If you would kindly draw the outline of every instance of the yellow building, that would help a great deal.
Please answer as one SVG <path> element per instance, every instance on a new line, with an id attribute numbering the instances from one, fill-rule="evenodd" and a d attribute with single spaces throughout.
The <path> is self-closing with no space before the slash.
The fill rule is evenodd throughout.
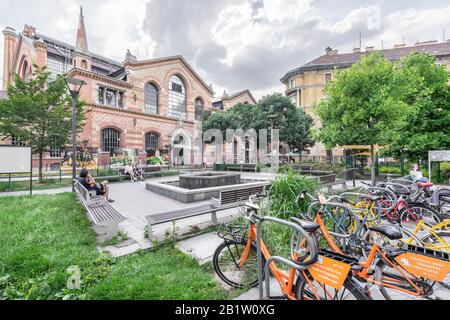
<path id="1" fill-rule="evenodd" d="M 360 48 L 356 48 L 350 53 L 339 54 L 338 50 L 327 48 L 325 54 L 300 67 L 289 71 L 282 77 L 281 81 L 286 87 L 285 93 L 297 107 L 302 108 L 315 119 L 315 128 L 320 128 L 320 122 L 312 109 L 315 103 L 321 100 L 324 96 L 324 89 L 327 82 L 332 81 L 336 72 L 349 67 L 356 62 L 360 60 L 361 56 L 369 54 L 377 50 L 373 47 L 367 47 L 363 52 Z M 413 46 L 407 46 L 406 44 L 396 45 L 391 49 L 381 50 L 387 59 L 394 61 L 413 52 L 427 53 L 436 57 L 437 63 L 446 65 L 450 71 L 450 39 L 443 43 L 439 43 L 435 41 L 418 42 Z M 342 155 L 342 149 L 335 149 L 333 152 L 325 150 L 323 144 L 318 143 L 308 151 L 311 156 Z"/>

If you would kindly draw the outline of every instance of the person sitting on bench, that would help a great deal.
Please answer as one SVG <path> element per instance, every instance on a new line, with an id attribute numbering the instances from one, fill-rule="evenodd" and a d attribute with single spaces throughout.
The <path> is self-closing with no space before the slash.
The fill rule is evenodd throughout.
<path id="1" fill-rule="evenodd" d="M 111 199 L 110 200 L 109 195 L 110 191 L 108 181 L 104 181 L 101 183 L 97 183 L 93 177 L 89 174 L 87 169 L 83 168 L 80 173 L 79 183 L 85 187 L 88 191 L 93 190 L 95 190 L 97 195 L 100 195 L 104 197 L 107 201 L 111 203 L 115 201 Z"/>
<path id="2" fill-rule="evenodd" d="M 135 175 L 135 173 L 133 169 L 133 166 L 129 164 L 127 164 L 124 170 L 125 170 L 125 174 L 130 176 L 132 182 L 133 180 L 133 182 L 137 181 L 137 179 Z"/>
<path id="3" fill-rule="evenodd" d="M 133 174 L 137 182 L 137 180 L 145 181 L 144 177 L 143 170 L 139 168 L 138 167 L 137 163 L 133 163 L 133 167 L 132 168 Z"/>

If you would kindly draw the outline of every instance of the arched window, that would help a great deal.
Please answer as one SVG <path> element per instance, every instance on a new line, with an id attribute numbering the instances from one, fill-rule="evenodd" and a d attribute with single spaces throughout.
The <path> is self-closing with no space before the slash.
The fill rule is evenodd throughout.
<path id="1" fill-rule="evenodd" d="M 198 120 L 200 119 L 201 114 L 203 110 L 203 101 L 199 98 L 198 97 L 195 101 L 195 119 Z"/>
<path id="2" fill-rule="evenodd" d="M 28 80 L 29 78 L 29 69 L 28 62 L 25 60 L 23 60 L 22 68 L 21 72 L 21 76 L 22 80 Z"/>
<path id="3" fill-rule="evenodd" d="M 87 64 L 86 60 L 82 60 L 81 63 L 81 68 L 86 69 L 87 69 Z"/>
<path id="4" fill-rule="evenodd" d="M 185 87 L 183 81 L 177 76 L 175 75 L 170 78 L 169 83 L 169 116 L 185 119 L 186 117 L 186 96 Z"/>
<path id="5" fill-rule="evenodd" d="M 159 135 L 155 133 L 147 133 L 145 136 L 145 146 L 147 153 L 148 156 L 154 156 L 156 155 L 156 151 L 159 147 Z"/>
<path id="6" fill-rule="evenodd" d="M 145 84 L 145 112 L 147 113 L 154 114 L 158 114 L 158 92 L 157 87 L 150 83 Z"/>
<path id="7" fill-rule="evenodd" d="M 115 150 L 120 148 L 120 131 L 117 130 L 112 128 L 106 128 L 101 131 L 101 147 L 102 151 L 109 152 L 113 153 Z"/>

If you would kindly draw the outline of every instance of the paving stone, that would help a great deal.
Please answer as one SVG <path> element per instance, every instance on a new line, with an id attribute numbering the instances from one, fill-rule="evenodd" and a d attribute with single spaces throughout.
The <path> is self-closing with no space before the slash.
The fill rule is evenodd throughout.
<path id="1" fill-rule="evenodd" d="M 208 233 L 203 235 L 202 235 L 185 240 L 178 243 L 177 246 L 181 251 L 196 258 L 199 263 L 202 264 L 211 261 L 215 250 L 220 244 L 223 240 L 218 237 L 216 233 Z"/>

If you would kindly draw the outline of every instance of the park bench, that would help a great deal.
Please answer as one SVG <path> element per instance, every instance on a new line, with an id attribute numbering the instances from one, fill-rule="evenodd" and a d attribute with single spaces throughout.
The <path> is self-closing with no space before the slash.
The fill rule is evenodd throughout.
<path id="1" fill-rule="evenodd" d="M 92 222 L 94 230 L 98 235 L 99 242 L 108 241 L 118 234 L 118 224 L 126 219 L 126 218 L 119 213 L 110 203 L 105 200 L 103 196 L 97 196 L 95 190 L 88 191 L 77 179 L 73 181 L 78 200 L 82 203 L 86 210 L 88 218 Z"/>
<path id="2" fill-rule="evenodd" d="M 184 209 L 170 211 L 146 216 L 148 224 L 148 238 L 152 239 L 152 227 L 161 224 L 208 214 L 211 214 L 211 221 L 214 225 L 218 225 L 217 212 L 241 206 L 246 202 L 247 202 L 250 196 L 256 194 L 264 194 L 266 189 L 265 184 L 260 186 L 244 187 L 231 190 L 227 190 L 221 191 L 218 199 L 212 198 L 210 203 L 203 204 Z"/>
<path id="3" fill-rule="evenodd" d="M 257 172 L 257 165 L 255 164 L 242 164 L 238 167 L 227 167 L 227 170 L 230 171 L 250 172 Z"/>

